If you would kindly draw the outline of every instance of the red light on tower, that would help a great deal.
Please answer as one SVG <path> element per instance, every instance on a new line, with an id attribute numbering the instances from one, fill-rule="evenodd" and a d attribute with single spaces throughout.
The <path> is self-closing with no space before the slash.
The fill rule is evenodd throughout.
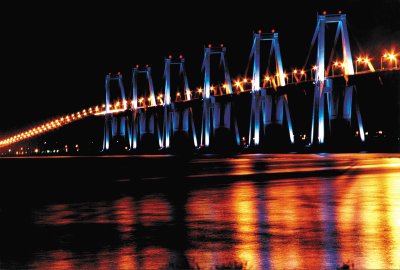
<path id="1" fill-rule="evenodd" d="M 150 67 L 148 66 L 150 65 L 146 64 L 146 68 Z"/>
<path id="2" fill-rule="evenodd" d="M 338 14 L 342 14 L 342 11 L 340 10 L 339 9 Z"/>
<path id="3" fill-rule="evenodd" d="M 224 46 L 224 44 L 220 44 L 220 47 L 223 48 Z"/>
<path id="4" fill-rule="evenodd" d="M 210 44 L 208 44 L 208 48 L 211 48 L 213 46 Z"/>
<path id="5" fill-rule="evenodd" d="M 326 15 L 328 13 L 325 11 L 323 11 L 323 15 Z"/>
<path id="6" fill-rule="evenodd" d="M 169 59 L 172 59 L 172 55 L 169 55 Z"/>
<path id="7" fill-rule="evenodd" d="M 121 75 L 120 71 L 119 73 L 118 71 L 117 75 Z"/>
<path id="8" fill-rule="evenodd" d="M 261 34 L 262 32 L 261 28 L 259 31 L 258 29 L 258 34 Z"/>
<path id="9" fill-rule="evenodd" d="M 271 33 L 275 33 L 275 29 L 273 29 L 272 28 Z"/>
<path id="10" fill-rule="evenodd" d="M 139 68 L 139 65 L 137 63 L 136 68 Z"/>
<path id="11" fill-rule="evenodd" d="M 183 58 L 182 54 L 180 54 L 179 57 L 181 60 Z"/>

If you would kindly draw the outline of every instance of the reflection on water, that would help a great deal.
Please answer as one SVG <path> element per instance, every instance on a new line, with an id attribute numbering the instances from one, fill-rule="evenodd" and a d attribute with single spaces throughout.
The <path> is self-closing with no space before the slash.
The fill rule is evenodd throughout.
<path id="1" fill-rule="evenodd" d="M 345 176 L 341 179 L 351 183 L 346 186 L 346 193 L 341 196 L 338 200 L 338 205 L 336 209 L 337 215 L 342 216 L 337 220 L 338 234 L 338 239 L 341 244 L 342 254 L 349 254 L 348 257 L 359 257 L 359 259 L 366 268 L 376 268 L 380 269 L 397 268 L 400 266 L 400 191 L 400 172 L 389 172 L 384 174 L 378 173 L 366 175 L 355 175 L 350 178 Z"/>
<path id="2" fill-rule="evenodd" d="M 180 186 L 182 181 L 201 181 L 204 176 L 211 177 L 203 186 L 178 187 L 174 190 L 140 193 L 133 193 L 126 190 L 112 199 L 86 202 L 54 203 L 38 206 L 33 212 L 33 227 L 45 229 L 44 238 L 53 238 L 55 245 L 43 246 L 39 243 L 30 251 L 31 255 L 24 263 L 24 268 L 41 269 L 163 269 L 170 267 L 185 268 L 198 265 L 202 269 L 213 269 L 217 266 L 236 261 L 246 262 L 250 269 L 334 269 L 346 261 L 358 268 L 377 269 L 400 268 L 400 156 L 371 154 L 345 155 L 324 155 L 246 155 L 235 158 L 194 160 L 189 166 L 202 169 L 193 171 L 189 178 L 181 178 L 173 183 Z M 1 268 L 10 268 L 21 265 L 17 257 L 3 255 Z M 301 178 L 292 177 L 291 172 L 300 172 Z M 314 175 L 322 171 L 330 171 L 328 174 Z M 218 182 L 221 175 L 225 176 L 224 181 Z"/>

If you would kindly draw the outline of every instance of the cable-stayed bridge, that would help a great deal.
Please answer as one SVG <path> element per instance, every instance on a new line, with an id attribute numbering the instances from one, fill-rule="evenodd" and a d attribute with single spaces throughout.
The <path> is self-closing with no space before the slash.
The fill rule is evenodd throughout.
<path id="1" fill-rule="evenodd" d="M 371 58 L 367 55 L 353 55 L 345 14 L 327 14 L 325 12 L 317 17 L 317 22 L 310 49 L 303 67 L 285 71 L 280 47 L 278 34 L 273 29 L 270 33 L 254 32 L 248 65 L 241 79 L 232 80 L 226 55 L 227 49 L 224 45 L 216 46 L 209 45 L 205 47 L 202 68 L 204 79 L 204 85 L 195 89 L 190 88 L 185 66 L 185 59 L 181 56 L 174 58 L 170 56 L 165 59 L 162 92 L 157 94 L 154 88 L 150 66 L 141 67 L 137 66 L 132 69 L 132 90 L 127 95 L 122 74 L 107 74 L 105 78 L 105 102 L 73 113 L 61 116 L 21 132 L 1 137 L 0 147 L 6 147 L 53 131 L 69 124 L 92 116 L 104 117 L 104 131 L 102 151 L 106 152 L 113 149 L 113 139 L 117 137 L 125 140 L 127 151 L 150 146 L 161 149 L 180 147 L 205 148 L 220 146 L 236 147 L 242 145 L 249 147 L 262 145 L 268 137 L 269 127 L 278 127 L 287 131 L 288 144 L 292 144 L 296 141 L 292 123 L 296 121 L 296 115 L 291 115 L 289 103 L 297 101 L 287 97 L 290 92 L 302 87 L 313 87 L 312 113 L 309 121 L 311 128 L 308 136 L 310 145 L 322 145 L 334 128 L 333 122 L 340 121 L 356 132 L 360 141 L 365 141 L 365 130 L 363 122 L 363 112 L 358 101 L 357 78 L 370 74 L 375 76 L 389 72 L 399 74 L 398 56 L 395 51 L 388 50 L 378 57 Z M 248 122 L 245 127 L 241 127 L 237 117 L 242 112 L 238 105 L 240 100 L 250 95 Z M 335 30 L 333 44 L 327 44 L 327 24 L 333 24 Z M 195 114 L 202 115 L 196 122 Z M 215 64 L 215 60 L 219 61 L 219 66 Z"/>

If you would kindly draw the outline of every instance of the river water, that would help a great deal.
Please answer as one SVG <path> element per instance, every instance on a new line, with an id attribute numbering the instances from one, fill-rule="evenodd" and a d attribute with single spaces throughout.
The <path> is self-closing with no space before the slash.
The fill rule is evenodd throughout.
<path id="1" fill-rule="evenodd" d="M 1 269 L 208 269 L 235 264 L 246 269 L 333 269 L 345 263 L 357 269 L 400 269 L 400 154 L 368 154 L 252 154 L 229 157 L 204 156 L 191 159 L 183 164 L 175 163 L 174 171 L 184 166 L 185 175 L 142 174 L 139 178 L 117 176 L 106 184 L 102 184 L 100 193 L 94 185 L 83 195 L 75 184 L 62 196 L 46 199 L 29 197 L 28 207 L 16 208 L 2 202 L 2 222 L 8 224 L 1 233 Z M 52 197 L 47 192 L 39 196 Z M 58 181 L 55 174 L 52 181 Z"/>

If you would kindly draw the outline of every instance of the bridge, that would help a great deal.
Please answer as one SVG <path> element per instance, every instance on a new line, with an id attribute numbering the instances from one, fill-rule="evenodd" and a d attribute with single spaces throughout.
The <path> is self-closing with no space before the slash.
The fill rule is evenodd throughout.
<path id="1" fill-rule="evenodd" d="M 137 66 L 132 69 L 132 90 L 127 98 L 123 74 L 107 74 L 105 78 L 105 102 L 73 113 L 62 116 L 15 134 L 4 136 L 0 141 L 0 148 L 5 148 L 50 132 L 62 127 L 89 117 L 104 117 L 103 153 L 114 149 L 113 140 L 117 137 L 125 139 L 127 150 L 147 149 L 198 148 L 252 147 L 262 146 L 270 139 L 269 134 L 274 127 L 286 131 L 288 144 L 295 144 L 293 125 L 296 120 L 296 115 L 292 115 L 289 104 L 296 101 L 289 98 L 290 93 L 306 87 L 313 89 L 312 113 L 309 120 L 311 127 L 310 133 L 301 135 L 303 140 L 308 136 L 310 145 L 325 145 L 327 135 L 335 128 L 334 122 L 340 122 L 356 133 L 360 142 L 364 142 L 366 136 L 363 121 L 363 112 L 358 103 L 357 80 L 365 75 L 373 74 L 379 77 L 389 73 L 400 74 L 396 52 L 388 50 L 374 61 L 367 54 L 354 56 L 351 49 L 345 13 L 329 14 L 324 13 L 317 15 L 317 23 L 309 51 L 304 66 L 285 71 L 279 43 L 279 34 L 273 30 L 269 33 L 259 31 L 253 34 L 249 63 L 242 77 L 235 80 L 231 79 L 226 54 L 227 48 L 222 44 L 218 46 L 209 45 L 205 47 L 202 68 L 204 75 L 204 85 L 195 89 L 190 88 L 183 56 L 165 58 L 164 65 L 163 88 L 161 93 L 156 94 L 151 73 L 151 66 L 141 67 Z M 335 26 L 334 42 L 328 55 L 326 40 L 326 30 L 329 23 Z M 247 124 L 237 120 L 241 111 L 238 105 L 248 101 L 250 107 Z M 213 60 L 219 60 L 220 68 L 216 67 Z M 262 49 L 269 52 L 262 54 Z"/>

